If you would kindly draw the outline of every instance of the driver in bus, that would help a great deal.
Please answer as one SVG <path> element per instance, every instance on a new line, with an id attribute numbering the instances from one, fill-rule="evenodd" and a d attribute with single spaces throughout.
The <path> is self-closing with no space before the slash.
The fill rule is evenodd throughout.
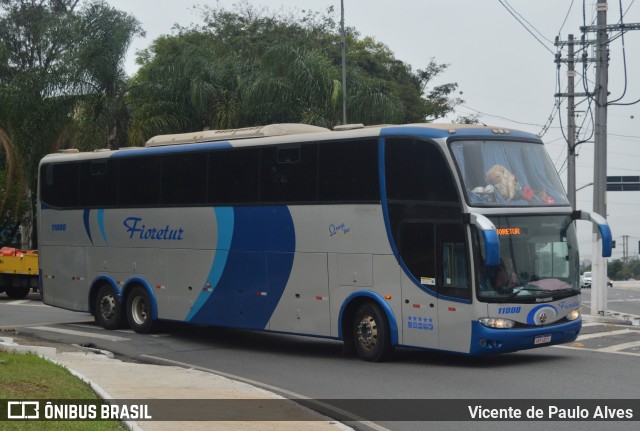
<path id="1" fill-rule="evenodd" d="M 519 278 L 514 270 L 513 265 L 511 259 L 507 259 L 507 261 L 502 261 L 500 265 L 496 270 L 493 276 L 492 282 L 494 289 L 499 290 L 505 290 L 512 289 L 519 284 Z"/>

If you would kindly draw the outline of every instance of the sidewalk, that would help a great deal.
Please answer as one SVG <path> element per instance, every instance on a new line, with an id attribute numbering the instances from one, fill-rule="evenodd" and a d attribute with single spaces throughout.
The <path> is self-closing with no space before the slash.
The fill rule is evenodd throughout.
<path id="1" fill-rule="evenodd" d="M 590 307 L 583 304 L 581 307 L 581 313 L 583 321 L 588 322 L 595 322 L 611 324 L 627 325 L 640 326 L 640 316 L 633 315 L 629 314 L 623 314 L 615 312 L 608 311 L 606 315 L 603 316 L 599 315 L 593 315 L 589 313 L 591 312 Z"/>
<path id="2" fill-rule="evenodd" d="M 75 375 L 88 383 L 101 398 L 106 399 L 136 400 L 165 399 L 284 399 L 274 393 L 240 382 L 206 372 L 178 367 L 126 362 L 116 359 L 108 352 L 95 352 L 61 344 L 59 349 L 50 345 L 40 346 L 30 346 L 17 344 L 12 337 L 0 336 L 0 350 L 37 353 L 67 368 Z M 192 421 L 187 423 L 152 421 L 124 422 L 131 431 L 171 431 L 176 429 L 233 431 L 274 430 L 347 431 L 352 429 L 290 401 L 286 401 L 285 411 L 290 412 L 291 418 L 303 418 L 303 421 L 265 421 L 261 422 L 223 421 L 216 422 Z M 242 411 L 237 414 L 242 418 Z M 19 339 L 19 343 L 25 342 Z"/>

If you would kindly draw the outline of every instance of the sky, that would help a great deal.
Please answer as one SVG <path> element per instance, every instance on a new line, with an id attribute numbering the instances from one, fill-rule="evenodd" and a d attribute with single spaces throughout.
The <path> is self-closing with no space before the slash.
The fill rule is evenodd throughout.
<path id="1" fill-rule="evenodd" d="M 355 28 L 362 36 L 370 36 L 387 45 L 397 57 L 415 70 L 427 67 L 431 59 L 450 65 L 437 83 L 456 82 L 464 102 L 448 120 L 461 115 L 478 114 L 480 122 L 539 134 L 550 124 L 542 139 L 564 183 L 567 179 L 566 165 L 567 151 L 566 139 L 567 105 L 564 99 L 558 108 L 554 94 L 567 91 L 566 64 L 558 70 L 554 61 L 557 49 L 554 45 L 555 38 L 566 42 L 570 33 L 580 39 L 583 20 L 589 25 L 595 24 L 596 0 L 344 0 L 346 26 Z M 231 10 L 237 0 L 106 0 L 110 4 L 137 17 L 146 33 L 146 38 L 137 38 L 130 49 L 125 65 L 128 75 L 136 73 L 135 51 L 146 48 L 159 35 L 170 34 L 175 23 L 184 26 L 201 22 L 199 5 L 221 6 Z M 630 106 L 612 106 L 608 107 L 607 176 L 640 176 L 640 102 Z M 610 43 L 609 100 L 618 99 L 626 91 L 621 103 L 640 100 L 640 30 L 627 32 Z M 607 216 L 616 245 L 612 259 L 623 257 L 623 236 L 628 236 L 629 256 L 638 256 L 640 237 L 640 192 L 607 192 Z M 593 189 L 594 145 L 591 140 L 579 146 L 576 164 L 577 209 L 593 210 Z M 250 4 L 278 12 L 311 10 L 323 12 L 333 5 L 335 20 L 340 20 L 340 0 L 247 0 Z M 622 12 L 624 24 L 640 23 L 640 0 L 608 0 L 608 24 L 618 24 Z M 578 126 L 583 125 L 580 139 L 588 139 L 593 128 L 586 101 L 577 97 Z M 581 257 L 591 257 L 592 226 L 587 222 L 578 222 L 578 234 Z M 584 91 L 582 65 L 577 63 L 576 91 Z M 590 90 L 594 88 L 595 74 L 592 65 L 584 75 Z M 612 39 L 620 33 L 610 33 Z M 587 38 L 596 38 L 591 32 Z"/>

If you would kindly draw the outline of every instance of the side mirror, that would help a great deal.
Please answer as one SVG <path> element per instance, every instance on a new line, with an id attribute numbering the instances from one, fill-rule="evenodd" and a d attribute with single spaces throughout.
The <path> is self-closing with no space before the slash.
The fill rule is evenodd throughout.
<path id="1" fill-rule="evenodd" d="M 488 266 L 498 266 L 500 263 L 500 248 L 498 232 L 495 226 L 488 218 L 483 215 L 475 213 L 469 213 L 469 224 L 477 226 L 483 236 L 485 247 L 485 264 Z"/>
<path id="2" fill-rule="evenodd" d="M 579 210 L 572 213 L 572 220 L 585 220 L 590 221 L 598 226 L 598 228 L 602 241 L 602 257 L 610 257 L 612 253 L 612 236 L 610 228 L 605 218 L 596 213 L 592 213 Z"/>

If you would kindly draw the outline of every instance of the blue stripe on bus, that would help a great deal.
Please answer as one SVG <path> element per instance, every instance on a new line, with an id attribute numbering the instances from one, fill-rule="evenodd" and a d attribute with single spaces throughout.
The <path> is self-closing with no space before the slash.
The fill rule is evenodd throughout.
<path id="1" fill-rule="evenodd" d="M 149 155 L 155 155 L 201 151 L 232 148 L 233 147 L 231 143 L 226 141 L 220 141 L 218 142 L 208 142 L 189 144 L 172 145 L 153 147 L 149 147 L 131 148 L 124 150 L 115 151 L 109 158 L 119 158 L 140 155 L 148 156 Z"/>
<path id="2" fill-rule="evenodd" d="M 286 206 L 262 206 L 260 207 L 238 207 L 233 209 L 233 220 L 230 249 L 218 283 L 204 303 L 188 320 L 193 323 L 199 323 L 217 326 L 226 326 L 251 329 L 265 329 L 283 293 L 290 276 L 294 258 L 295 244 L 295 232 L 291 215 Z"/>
<path id="3" fill-rule="evenodd" d="M 105 228 L 104 223 L 104 209 L 99 209 L 97 212 L 97 218 L 100 231 L 103 239 L 106 245 L 108 245 L 108 240 L 107 240 Z"/>
<path id="4" fill-rule="evenodd" d="M 215 253 L 211 269 L 206 281 L 207 285 L 212 289 L 202 290 L 199 294 L 194 305 L 185 320 L 191 321 L 204 305 L 215 289 L 219 282 L 226 264 L 228 258 L 234 226 L 234 209 L 230 207 L 213 208 L 216 217 L 217 229 L 217 241 L 215 247 Z"/>
<path id="5" fill-rule="evenodd" d="M 90 226 L 90 209 L 85 209 L 83 212 L 83 218 L 85 230 L 90 241 L 92 245 L 93 243 L 92 236 Z"/>

